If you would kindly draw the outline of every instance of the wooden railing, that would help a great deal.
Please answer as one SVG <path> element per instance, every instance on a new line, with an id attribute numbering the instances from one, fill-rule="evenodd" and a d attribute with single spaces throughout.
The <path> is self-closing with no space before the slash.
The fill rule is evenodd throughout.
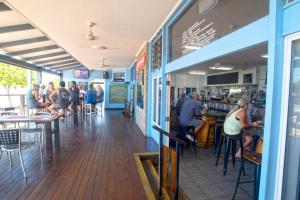
<path id="1" fill-rule="evenodd" d="M 165 131 L 158 127 L 159 126 L 154 125 L 153 128 L 158 131 L 160 135 L 159 140 L 160 153 L 159 162 L 159 197 L 164 198 L 162 197 L 163 193 L 163 188 L 172 192 L 175 192 L 175 200 L 178 200 L 179 184 L 179 173 L 180 147 L 183 147 L 182 148 L 186 146 L 186 142 Z M 175 151 L 171 148 L 167 147 L 163 145 L 163 136 L 165 136 L 174 141 L 175 141 L 176 145 Z M 166 156 L 170 156 L 171 158 L 171 183 L 170 185 L 167 184 L 168 180 L 167 170 L 168 164 L 168 160 Z"/>

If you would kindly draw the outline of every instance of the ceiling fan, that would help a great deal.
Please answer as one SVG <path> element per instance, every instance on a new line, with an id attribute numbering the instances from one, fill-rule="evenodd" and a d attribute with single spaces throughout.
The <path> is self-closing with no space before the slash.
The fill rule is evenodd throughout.
<path id="1" fill-rule="evenodd" d="M 87 35 L 86 34 L 86 39 L 90 41 L 97 39 L 96 38 L 96 36 L 94 34 L 92 28 L 97 24 L 94 22 L 87 22 L 87 24 L 89 27 L 89 31 Z"/>
<path id="2" fill-rule="evenodd" d="M 105 64 L 105 62 L 106 58 L 102 58 L 102 62 L 100 66 L 100 67 L 105 68 L 106 67 L 110 67 L 112 65 Z"/>

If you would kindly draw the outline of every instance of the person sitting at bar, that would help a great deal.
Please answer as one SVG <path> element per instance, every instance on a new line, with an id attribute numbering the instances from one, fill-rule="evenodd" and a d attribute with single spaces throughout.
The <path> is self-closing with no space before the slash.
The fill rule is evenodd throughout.
<path id="1" fill-rule="evenodd" d="M 195 115 L 200 115 L 200 107 L 197 101 L 196 102 L 197 96 L 198 96 L 196 92 L 192 92 L 194 93 L 189 93 L 183 105 L 179 118 L 179 122 L 181 126 L 191 126 L 195 128 L 195 134 L 200 128 L 200 121 L 194 118 Z M 191 135 L 187 135 L 184 137 L 186 137 L 191 140 L 193 139 L 189 137 Z"/>
<path id="2" fill-rule="evenodd" d="M 182 93 L 180 96 L 180 97 L 177 102 L 176 104 L 177 112 L 178 117 L 179 116 L 181 112 L 181 111 L 186 99 L 186 97 L 185 93 Z"/>
<path id="3" fill-rule="evenodd" d="M 224 132 L 229 135 L 237 135 L 241 133 L 242 129 L 246 128 L 257 127 L 259 123 L 255 122 L 249 122 L 248 119 L 248 115 L 247 113 L 249 101 L 247 97 L 242 97 L 242 98 L 238 100 L 237 104 L 227 115 L 225 119 L 224 126 Z M 249 149 L 250 146 L 252 142 L 252 137 L 249 133 L 245 132 L 244 134 L 243 132 L 243 140 L 244 138 L 243 147 L 245 149 Z M 241 157 L 241 150 L 240 148 L 236 154 L 236 157 Z"/>
<path id="4" fill-rule="evenodd" d="M 59 88 L 50 95 L 49 97 L 52 102 L 55 102 L 49 107 L 49 111 L 52 113 L 57 113 L 57 112 L 62 116 L 64 116 L 64 109 L 67 109 L 71 102 L 70 100 L 71 94 L 65 87 L 65 83 L 64 81 L 60 81 L 60 88 Z"/>
<path id="5" fill-rule="evenodd" d="M 91 108 L 92 112 L 96 109 L 95 108 L 97 101 L 97 94 L 95 89 L 94 88 L 93 84 L 92 83 L 89 85 L 89 89 L 86 91 L 85 98 L 85 104 L 91 104 Z"/>
<path id="6" fill-rule="evenodd" d="M 79 105 L 80 101 L 79 97 L 80 93 L 80 91 L 76 84 L 76 81 L 72 81 L 71 84 L 71 88 L 69 90 L 71 93 L 71 104 L 70 106 L 73 113 L 75 108 L 76 110 L 78 105 Z"/>
<path id="7" fill-rule="evenodd" d="M 26 99 L 28 108 L 33 109 L 38 109 L 45 108 L 45 104 L 41 102 L 38 102 L 41 100 L 41 96 L 38 94 L 40 94 L 39 90 L 40 88 L 39 84 L 33 84 L 33 85 L 32 89 L 29 89 L 26 95 Z"/>

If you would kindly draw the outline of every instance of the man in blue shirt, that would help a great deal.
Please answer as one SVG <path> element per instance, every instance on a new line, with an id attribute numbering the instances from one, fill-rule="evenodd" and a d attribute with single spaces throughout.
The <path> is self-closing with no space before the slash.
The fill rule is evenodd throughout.
<path id="1" fill-rule="evenodd" d="M 200 121 L 195 119 L 194 120 L 194 115 L 200 115 L 200 106 L 198 102 L 196 101 L 197 97 L 197 93 L 195 92 L 191 93 L 189 93 L 182 108 L 179 119 L 180 125 L 187 126 L 191 126 L 195 127 L 195 133 L 199 130 L 200 126 Z"/>

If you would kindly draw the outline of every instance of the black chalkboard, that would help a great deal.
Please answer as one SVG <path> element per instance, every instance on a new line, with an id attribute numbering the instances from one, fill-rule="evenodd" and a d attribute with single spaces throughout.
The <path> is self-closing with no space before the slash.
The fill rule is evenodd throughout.
<path id="1" fill-rule="evenodd" d="M 215 75 L 207 76 L 207 85 L 211 85 L 228 84 L 237 84 L 238 82 L 239 73 L 237 72 L 232 72 L 234 73 L 230 73 Z"/>
<path id="2" fill-rule="evenodd" d="M 169 61 L 172 61 L 180 57 L 198 49 L 242 27 L 267 15 L 268 14 L 269 0 L 195 0 L 186 11 L 175 22 L 170 28 L 170 36 L 171 40 L 169 57 Z"/>

